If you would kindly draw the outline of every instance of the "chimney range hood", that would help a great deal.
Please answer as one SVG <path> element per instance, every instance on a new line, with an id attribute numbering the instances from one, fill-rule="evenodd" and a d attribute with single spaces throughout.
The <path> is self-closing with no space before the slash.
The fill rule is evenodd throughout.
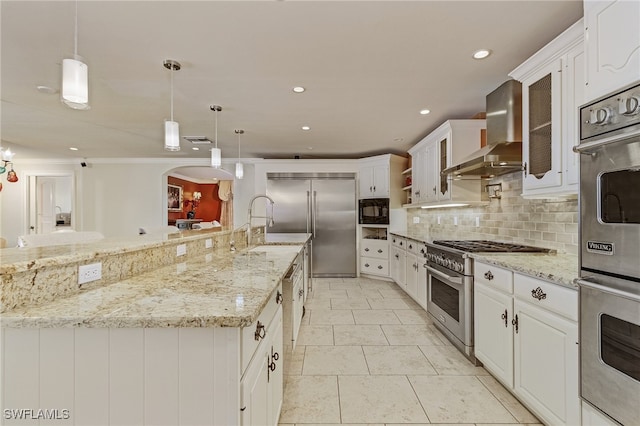
<path id="1" fill-rule="evenodd" d="M 470 176 L 485 177 L 491 177 L 523 170 L 522 159 L 522 84 L 514 80 L 508 80 L 486 97 L 486 119 L 487 145 L 479 150 L 466 157 L 458 163 L 442 171 L 442 175 L 450 176 L 454 178 Z"/>

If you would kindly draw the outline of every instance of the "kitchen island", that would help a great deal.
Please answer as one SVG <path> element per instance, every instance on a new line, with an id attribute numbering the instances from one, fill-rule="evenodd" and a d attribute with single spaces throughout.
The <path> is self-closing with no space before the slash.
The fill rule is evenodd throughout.
<path id="1" fill-rule="evenodd" d="M 168 424 L 276 424 L 282 398 L 282 358 L 272 356 L 282 345 L 281 281 L 309 238 L 306 234 L 291 241 L 280 237 L 278 250 L 254 248 L 233 252 L 226 247 L 178 259 L 183 260 L 105 285 L 35 304 L 4 311 L 1 318 L 3 410 L 16 410 L 3 424 L 31 424 L 17 419 L 19 414 L 33 416 L 45 409 L 48 415 L 60 415 L 55 424 Z M 184 237 L 207 240 L 208 235 L 201 233 Z M 157 250 L 166 249 L 165 244 L 157 241 Z M 173 251 L 172 238 L 165 240 Z"/>

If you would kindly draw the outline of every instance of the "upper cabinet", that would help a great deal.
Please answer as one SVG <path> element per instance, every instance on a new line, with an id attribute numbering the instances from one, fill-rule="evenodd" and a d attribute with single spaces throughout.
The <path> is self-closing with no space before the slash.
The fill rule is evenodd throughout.
<path id="1" fill-rule="evenodd" d="M 402 172 L 406 168 L 407 162 L 406 158 L 391 154 L 387 154 L 377 156 L 364 158 L 358 161 L 359 167 L 359 199 L 378 198 L 390 198 L 390 208 L 398 208 L 406 197 L 402 189 L 405 185 L 405 180 L 403 179 Z"/>
<path id="2" fill-rule="evenodd" d="M 578 169 L 579 157 L 572 150 L 579 140 L 578 134 L 579 124 L 578 108 L 584 101 L 584 66 L 583 25 L 581 19 L 509 74 L 522 83 L 523 149 L 523 197 L 554 197 L 578 194 Z"/>
<path id="3" fill-rule="evenodd" d="M 480 148 L 482 130 L 486 129 L 486 120 L 448 120 L 409 150 L 412 160 L 412 193 L 411 202 L 404 207 L 431 206 L 435 207 L 455 203 L 474 203 L 485 201 L 479 180 L 453 180 L 441 174 L 443 170 Z"/>
<path id="4" fill-rule="evenodd" d="M 584 23 L 586 62 L 585 103 L 636 82 L 640 80 L 640 1 L 618 0 L 599 1 L 591 0 L 584 0 Z"/>

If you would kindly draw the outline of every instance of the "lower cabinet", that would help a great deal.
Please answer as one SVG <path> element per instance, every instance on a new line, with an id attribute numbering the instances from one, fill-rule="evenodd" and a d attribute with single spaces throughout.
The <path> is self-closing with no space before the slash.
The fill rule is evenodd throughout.
<path id="1" fill-rule="evenodd" d="M 397 284 L 404 290 L 406 286 L 406 269 L 405 265 L 406 253 L 404 248 L 392 247 L 391 251 L 390 264 L 390 274 L 393 281 Z"/>
<path id="2" fill-rule="evenodd" d="M 282 328 L 282 310 L 280 309 L 276 314 L 265 334 L 266 338 L 255 354 L 241 381 L 241 417 L 242 425 L 277 425 L 282 404 L 283 392 L 283 362 L 282 353 L 283 349 Z"/>
<path id="3" fill-rule="evenodd" d="M 474 316 L 475 354 L 489 372 L 500 381 L 526 405 L 545 424 L 580 425 L 580 413 L 578 356 L 577 291 L 476 261 L 474 283 Z"/>
<path id="4" fill-rule="evenodd" d="M 407 251 L 405 254 L 405 284 L 405 290 L 409 296 L 410 296 L 417 301 L 418 280 L 419 264 L 417 255 L 413 252 Z"/>

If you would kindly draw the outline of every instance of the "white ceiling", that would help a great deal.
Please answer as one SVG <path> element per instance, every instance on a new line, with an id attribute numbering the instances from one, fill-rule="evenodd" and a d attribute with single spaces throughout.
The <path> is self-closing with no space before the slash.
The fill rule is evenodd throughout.
<path id="1" fill-rule="evenodd" d="M 302 158 L 356 158 L 385 152 L 402 153 L 448 118 L 468 118 L 484 110 L 485 96 L 508 78 L 506 74 L 582 16 L 582 1 L 315 1 L 79 1 L 78 6 L 78 52 L 90 66 L 90 111 L 71 110 L 59 102 L 59 94 L 43 94 L 36 90 L 37 84 L 60 88 L 61 60 L 74 52 L 74 1 L 1 1 L 1 134 L 3 143 L 24 157 L 155 157 L 206 158 L 209 154 L 207 148 L 193 152 L 191 143 L 182 139 L 180 153 L 163 151 L 163 121 L 170 116 L 170 71 L 162 66 L 165 59 L 179 60 L 183 69 L 174 73 L 174 115 L 182 136 L 197 135 L 214 138 L 214 114 L 208 107 L 216 103 L 224 109 L 219 113 L 218 140 L 224 157 L 238 157 L 236 129 L 243 129 L 242 157 L 289 158 L 299 154 Z M 481 62 L 470 56 L 478 48 L 491 48 L 494 54 Z M 290 90 L 299 84 L 307 91 L 297 95 Z M 433 111 L 424 117 L 417 112 L 425 107 Z M 302 125 L 310 125 L 311 131 L 300 130 Z"/>

